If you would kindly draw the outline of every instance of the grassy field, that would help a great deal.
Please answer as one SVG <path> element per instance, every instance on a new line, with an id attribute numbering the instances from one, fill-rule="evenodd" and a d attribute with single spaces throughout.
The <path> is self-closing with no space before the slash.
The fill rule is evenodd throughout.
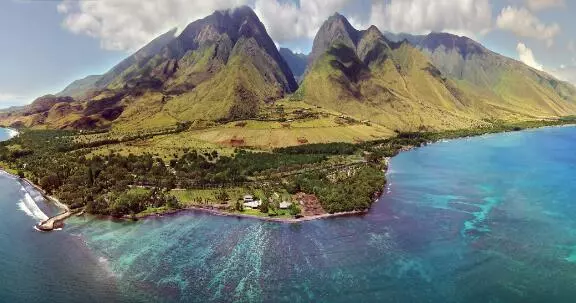
<path id="1" fill-rule="evenodd" d="M 106 155 L 112 152 L 126 156 L 130 154 L 138 155 L 151 154 L 166 160 L 181 156 L 187 149 L 196 150 L 200 152 L 210 152 L 215 150 L 221 155 L 230 155 L 234 153 L 234 148 L 219 145 L 209 142 L 198 140 L 186 133 L 174 134 L 157 136 L 150 139 L 140 140 L 104 146 L 94 149 L 90 155 Z"/>
<path id="2" fill-rule="evenodd" d="M 261 188 L 233 187 L 220 189 L 198 189 L 176 190 L 172 190 L 171 194 L 175 196 L 184 206 L 201 205 L 209 205 L 222 204 L 228 202 L 219 200 L 220 193 L 224 191 L 232 202 L 243 198 L 244 195 L 249 194 L 258 198 L 266 196 L 264 192 Z M 283 201 L 291 201 L 292 199 L 290 195 L 284 189 L 276 191 Z"/>
<path id="3" fill-rule="evenodd" d="M 237 147 L 245 146 L 266 149 L 312 143 L 350 142 L 354 143 L 385 138 L 393 136 L 393 132 L 385 128 L 377 126 L 359 125 L 352 125 L 328 127 L 306 127 L 276 128 L 276 122 L 267 123 L 259 123 L 258 127 L 238 127 L 234 128 L 228 127 L 217 127 L 205 130 L 191 132 L 186 134 L 188 136 L 199 141 L 209 142 L 220 146 Z"/>

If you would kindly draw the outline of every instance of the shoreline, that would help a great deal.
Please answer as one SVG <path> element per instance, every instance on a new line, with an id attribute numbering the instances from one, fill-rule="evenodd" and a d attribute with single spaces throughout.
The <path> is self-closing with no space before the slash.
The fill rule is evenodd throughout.
<path id="1" fill-rule="evenodd" d="M 340 217 L 365 215 L 369 213 L 373 204 L 378 202 L 382 196 L 386 194 L 386 190 L 388 186 L 388 182 L 386 182 L 383 189 L 380 191 L 372 204 L 368 209 L 360 211 L 341 212 L 332 214 L 328 213 L 319 215 L 300 217 L 284 218 L 260 216 L 225 211 L 212 206 L 208 207 L 200 206 L 196 205 L 188 206 L 178 209 L 171 209 L 134 217 L 126 216 L 117 217 L 106 215 L 96 217 L 124 220 L 144 220 L 159 217 L 177 215 L 187 211 L 196 211 L 218 216 L 242 218 L 289 224 L 332 218 Z M 405 146 L 398 150 L 398 153 L 391 157 L 384 157 L 384 161 L 386 168 L 384 172 L 384 178 L 389 171 L 389 165 L 392 159 L 402 153 L 432 144 L 449 141 L 509 133 L 539 129 L 566 127 L 576 127 L 575 123 L 566 123 L 568 124 L 549 125 L 530 127 L 517 130 L 507 130 L 455 137 L 449 137 L 430 140 L 419 146 Z M 56 198 L 47 194 L 41 187 L 26 179 L 13 174 L 0 167 L 0 171 L 5 173 L 13 177 L 20 182 L 25 182 L 31 186 L 36 190 L 46 199 L 65 212 L 55 216 L 53 218 L 68 214 L 67 218 L 71 216 L 72 212 L 68 206 L 61 202 Z M 78 215 L 83 215 L 85 211 L 81 211 Z M 17 134 L 20 134 L 16 130 L 10 129 Z M 46 222 L 40 222 L 40 225 Z"/>
<path id="2" fill-rule="evenodd" d="M 9 132 L 10 139 L 11 139 L 15 137 L 19 136 L 20 132 L 17 130 L 13 128 L 8 128 L 10 127 L 6 128 Z"/>
<path id="3" fill-rule="evenodd" d="M 13 178 L 20 183 L 25 183 L 30 186 L 34 188 L 38 193 L 40 193 L 45 200 L 49 201 L 55 205 L 62 210 L 70 212 L 71 211 L 69 207 L 54 197 L 46 194 L 46 192 L 39 186 L 35 184 L 26 178 L 21 178 L 17 175 L 13 174 L 9 172 L 5 169 L 1 167 L 0 168 L 0 173 L 6 174 L 7 175 Z"/>
<path id="4" fill-rule="evenodd" d="M 9 139 L 6 140 L 14 139 L 12 138 L 19 136 L 20 132 L 16 129 L 11 127 L 0 127 L 1 128 L 6 129 L 9 136 Z"/>
<path id="5" fill-rule="evenodd" d="M 293 217 L 289 218 L 258 216 L 247 214 L 237 213 L 220 210 L 216 208 L 203 207 L 199 206 L 188 206 L 180 209 L 167 210 L 166 212 L 148 214 L 144 216 L 137 218 L 138 220 L 142 219 L 144 220 L 159 217 L 178 215 L 181 213 L 188 211 L 196 211 L 218 216 L 227 217 L 232 217 L 258 220 L 272 222 L 289 224 L 332 218 L 339 217 L 366 215 L 370 210 L 358 211 L 342 212 L 330 214 L 329 213 L 311 216 L 306 216 L 298 218 Z M 133 218 L 127 217 L 122 217 L 119 219 L 129 220 Z"/>

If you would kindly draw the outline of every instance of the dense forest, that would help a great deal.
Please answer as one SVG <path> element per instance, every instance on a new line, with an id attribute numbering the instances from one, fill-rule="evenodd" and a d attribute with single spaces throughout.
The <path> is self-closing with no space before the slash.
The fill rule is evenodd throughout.
<path id="1" fill-rule="evenodd" d="M 114 152 L 104 156 L 90 155 L 91 147 L 100 144 L 78 144 L 74 139 L 78 134 L 71 131 L 33 130 L 23 130 L 19 136 L 9 141 L 0 143 L 0 161 L 23 177 L 27 178 L 44 189 L 48 195 L 53 195 L 73 208 L 85 207 L 88 213 L 118 216 L 137 214 L 151 208 L 165 207 L 170 208 L 180 208 L 177 200 L 168 193 L 173 188 L 223 188 L 247 184 L 255 188 L 271 182 L 284 186 L 290 186 L 290 180 L 273 179 L 272 175 L 282 172 L 314 167 L 326 162 L 331 154 L 331 148 L 323 152 L 311 150 L 307 153 L 263 152 L 240 150 L 229 156 L 219 155 L 217 151 L 203 153 L 196 150 L 187 150 L 182 156 L 174 158 L 167 162 L 151 154 L 123 156 Z"/>

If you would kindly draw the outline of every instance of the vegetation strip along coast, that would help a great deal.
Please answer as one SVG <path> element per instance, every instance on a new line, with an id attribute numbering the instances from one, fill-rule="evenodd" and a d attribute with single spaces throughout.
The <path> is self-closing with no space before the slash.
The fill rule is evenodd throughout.
<path id="1" fill-rule="evenodd" d="M 122 155 L 113 151 L 103 156 L 92 154 L 94 147 L 86 147 L 86 143 L 79 143 L 79 138 L 90 134 L 73 131 L 39 130 L 25 129 L 16 137 L 0 143 L 0 165 L 7 171 L 36 183 L 48 196 L 54 196 L 75 211 L 84 211 L 90 214 L 129 218 L 137 218 L 189 209 L 200 209 L 227 215 L 246 216 L 284 222 L 295 222 L 337 215 L 365 213 L 379 196 L 386 183 L 384 172 L 387 168 L 387 159 L 403 150 L 440 140 L 548 126 L 576 124 L 576 117 L 562 119 L 516 123 L 494 123 L 492 127 L 438 132 L 399 132 L 395 137 L 357 144 L 345 143 L 311 144 L 260 151 L 238 148 L 228 155 L 212 150 L 175 149 L 175 153 L 169 157 L 146 153 L 141 155 Z M 244 203 L 248 193 L 257 204 Z"/>

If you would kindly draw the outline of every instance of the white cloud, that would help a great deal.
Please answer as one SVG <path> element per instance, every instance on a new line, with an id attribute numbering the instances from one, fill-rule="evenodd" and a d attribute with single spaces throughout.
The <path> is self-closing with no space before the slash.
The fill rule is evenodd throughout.
<path id="1" fill-rule="evenodd" d="M 574 66 L 561 66 L 560 69 L 553 69 L 549 71 L 547 71 L 555 77 L 559 79 L 573 84 L 576 85 L 576 65 L 572 65 Z"/>
<path id="2" fill-rule="evenodd" d="M 508 5 L 507 7 L 503 8 L 497 19 L 496 24 L 500 29 L 511 31 L 516 35 L 520 37 L 526 37 L 544 41 L 550 46 L 553 44 L 554 39 L 560 32 L 561 28 L 557 23 L 545 24 L 528 10 L 525 8 L 516 8 Z"/>
<path id="3" fill-rule="evenodd" d="M 562 7 L 566 4 L 564 0 L 526 0 L 526 3 L 529 8 L 534 11 L 542 10 L 544 9 L 556 7 Z"/>
<path id="4" fill-rule="evenodd" d="M 200 0 L 113 0 L 81 1 L 65 0 L 57 6 L 58 11 L 65 16 L 63 26 L 74 33 L 83 34 L 100 39 L 102 48 L 110 50 L 122 50 L 131 51 L 147 43 L 160 34 L 174 27 L 184 28 L 190 22 L 204 17 L 216 10 L 225 9 L 247 4 L 250 0 L 214 0 L 210 1 Z"/>
<path id="5" fill-rule="evenodd" d="M 576 53 L 576 44 L 574 40 L 570 40 L 567 45 L 567 47 L 568 51 L 572 53 Z"/>
<path id="6" fill-rule="evenodd" d="M 324 21 L 335 12 L 351 12 L 350 22 L 359 28 L 364 28 L 373 23 L 383 29 L 399 32 L 419 33 L 433 31 L 446 31 L 474 36 L 475 33 L 485 33 L 490 29 L 492 21 L 492 11 L 490 0 L 398 0 L 372 1 L 372 6 L 368 7 L 353 0 L 215 0 L 211 1 L 199 0 L 108 0 L 89 1 L 63 0 L 56 8 L 64 17 L 63 26 L 74 33 L 90 36 L 99 39 L 104 49 L 131 51 L 143 45 L 162 33 L 174 27 L 182 28 L 193 21 L 206 16 L 216 10 L 230 8 L 241 5 L 252 5 L 273 39 L 282 45 L 288 42 L 305 40 L 313 38 Z"/>
<path id="7" fill-rule="evenodd" d="M 489 0 L 445 0 L 441 1 L 433 0 L 391 0 L 387 1 L 373 2 L 370 23 L 376 25 L 382 30 L 386 30 L 397 33 L 403 32 L 408 33 L 427 33 L 433 31 L 442 31 L 473 36 L 478 33 L 483 34 L 487 32 L 491 29 L 492 21 L 492 8 Z"/>
<path id="8" fill-rule="evenodd" d="M 273 39 L 281 43 L 302 38 L 313 38 L 324 21 L 331 15 L 343 9 L 349 4 L 353 2 L 352 0 L 302 0 L 298 6 L 294 2 L 290 2 L 285 1 L 281 3 L 275 0 L 256 0 L 255 5 L 255 11 L 258 16 L 266 26 L 268 32 Z"/>
<path id="9" fill-rule="evenodd" d="M 531 49 L 527 47 L 524 43 L 520 42 L 517 46 L 516 50 L 517 50 L 520 61 L 527 65 L 531 67 L 539 70 L 543 70 L 543 65 L 537 62 L 535 58 Z"/>

